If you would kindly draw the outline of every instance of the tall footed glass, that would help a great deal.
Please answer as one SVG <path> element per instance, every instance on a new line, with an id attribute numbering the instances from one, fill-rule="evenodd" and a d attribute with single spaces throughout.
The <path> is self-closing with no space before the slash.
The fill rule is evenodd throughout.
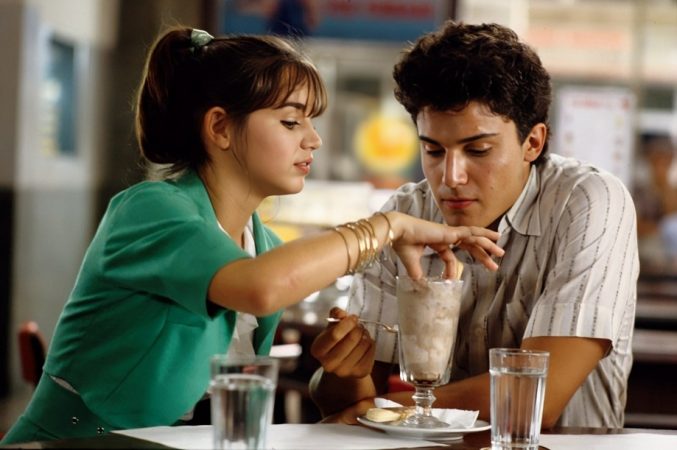
<path id="1" fill-rule="evenodd" d="M 397 283 L 398 315 L 399 329 L 398 333 L 400 378 L 414 385 L 415 392 L 412 397 L 415 403 L 415 413 L 402 422 L 404 426 L 416 428 L 440 428 L 448 425 L 434 417 L 431 410 L 435 398 L 433 394 L 434 388 L 449 381 L 459 318 L 463 282 L 459 280 L 450 280 L 442 278 L 431 278 L 415 280 L 405 276 L 398 276 Z"/>

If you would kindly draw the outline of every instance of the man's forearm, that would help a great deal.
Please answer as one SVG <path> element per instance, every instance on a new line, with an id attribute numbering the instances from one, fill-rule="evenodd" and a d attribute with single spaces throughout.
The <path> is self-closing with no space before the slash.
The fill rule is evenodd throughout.
<path id="1" fill-rule="evenodd" d="M 320 368 L 314 374 L 309 383 L 309 389 L 311 398 L 318 407 L 323 417 L 329 416 L 345 409 L 361 400 L 370 399 L 374 398 L 377 394 L 375 386 L 370 375 L 362 378 L 341 378 L 330 373 L 326 373 Z"/>
<path id="2" fill-rule="evenodd" d="M 485 420 L 489 420 L 490 412 L 490 379 L 489 372 L 479 375 L 455 382 L 437 388 L 432 392 L 436 398 L 433 406 L 437 408 L 451 408 L 471 410 L 480 410 L 479 418 Z M 413 404 L 411 392 L 398 392 L 385 396 L 391 400 L 406 405 Z"/>

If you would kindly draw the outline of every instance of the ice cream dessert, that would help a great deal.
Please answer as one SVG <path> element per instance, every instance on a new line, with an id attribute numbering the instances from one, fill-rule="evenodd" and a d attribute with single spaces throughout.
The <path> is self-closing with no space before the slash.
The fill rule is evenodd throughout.
<path id="1" fill-rule="evenodd" d="M 462 282 L 457 280 L 425 279 L 415 281 L 405 277 L 398 277 L 397 293 L 399 318 L 399 348 L 401 379 L 412 383 L 435 385 L 447 382 L 449 375 L 448 369 L 451 361 L 457 331 L 461 300 Z"/>

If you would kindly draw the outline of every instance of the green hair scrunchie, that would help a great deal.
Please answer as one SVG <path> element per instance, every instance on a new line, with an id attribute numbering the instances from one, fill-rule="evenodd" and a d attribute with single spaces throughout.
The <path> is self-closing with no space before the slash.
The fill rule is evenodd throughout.
<path id="1" fill-rule="evenodd" d="M 210 34 L 204 30 L 196 29 L 192 29 L 190 38 L 192 45 L 192 51 L 198 50 L 211 42 L 215 38 Z"/>

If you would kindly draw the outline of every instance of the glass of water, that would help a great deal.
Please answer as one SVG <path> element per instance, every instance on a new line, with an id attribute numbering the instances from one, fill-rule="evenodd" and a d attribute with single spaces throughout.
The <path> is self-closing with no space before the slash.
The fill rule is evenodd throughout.
<path id="1" fill-rule="evenodd" d="M 403 426 L 415 428 L 448 428 L 448 424 L 439 420 L 432 415 L 431 407 L 435 399 L 433 392 L 434 388 L 449 381 L 461 303 L 463 281 L 440 278 L 431 278 L 415 280 L 405 276 L 397 276 L 398 321 L 399 327 L 398 336 L 400 377 L 404 381 L 413 384 L 416 390 L 412 397 L 415 403 L 415 413 L 402 422 Z"/>
<path id="2" fill-rule="evenodd" d="M 210 386 L 211 412 L 213 428 L 214 449 L 266 449 L 267 433 L 272 422 L 274 398 L 278 375 L 278 360 L 271 357 L 259 356 L 247 358 L 216 355 L 211 360 L 211 379 Z"/>
<path id="3" fill-rule="evenodd" d="M 491 387 L 490 399 L 491 431 L 492 449 L 511 449 L 515 448 L 534 449 L 538 448 L 549 358 L 549 352 L 511 348 L 495 348 L 489 350 Z"/>

